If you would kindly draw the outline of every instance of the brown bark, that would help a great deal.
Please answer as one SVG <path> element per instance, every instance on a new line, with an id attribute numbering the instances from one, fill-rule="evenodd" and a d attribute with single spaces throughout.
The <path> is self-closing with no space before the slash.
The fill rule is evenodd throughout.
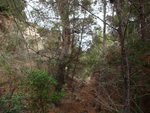
<path id="1" fill-rule="evenodd" d="M 103 25 L 103 56 L 105 56 L 106 50 L 106 4 L 107 6 L 106 0 L 103 0 L 103 6 L 104 4 L 103 9 L 103 15 L 104 13 L 103 20 L 104 22 L 103 23 L 104 27 Z"/>
<path id="2" fill-rule="evenodd" d="M 129 113 L 130 111 L 130 83 L 129 72 L 129 68 L 128 59 L 126 53 L 125 41 L 125 37 L 121 34 L 120 34 L 119 38 L 120 36 L 121 45 L 121 49 L 122 63 L 122 74 L 124 81 L 124 104 L 123 113 Z"/>
<path id="3" fill-rule="evenodd" d="M 140 12 L 139 16 L 140 22 L 141 36 L 144 41 L 145 39 L 145 33 L 146 35 L 145 29 L 146 31 L 145 27 L 146 23 L 145 22 L 145 17 L 144 4 L 145 3 L 144 0 L 139 0 L 139 14 Z"/>
<path id="4" fill-rule="evenodd" d="M 125 30 L 123 30 L 123 25 L 122 27 L 123 21 L 122 21 L 123 19 L 121 15 L 121 4 L 119 0 L 118 0 L 116 8 L 117 8 L 117 13 L 119 20 L 119 26 L 118 30 L 120 41 L 121 49 L 122 63 L 121 68 L 122 66 L 122 74 L 124 81 L 124 96 L 123 98 L 124 102 L 123 113 L 130 113 L 130 82 L 129 73 L 129 69 L 128 58 L 127 57 L 125 44 L 126 34 L 127 25 L 126 26 Z M 127 23 L 126 24 L 129 24 Z"/>
<path id="5" fill-rule="evenodd" d="M 62 47 L 59 58 L 58 70 L 58 74 L 56 78 L 58 82 L 58 86 L 57 84 L 56 90 L 60 90 L 62 88 L 62 84 L 64 83 L 65 70 L 66 64 L 66 60 L 68 56 L 69 47 L 70 43 L 70 30 L 69 15 L 69 7 L 68 0 L 56 0 L 56 2 L 58 9 L 62 24 L 63 31 L 62 32 L 62 39 L 63 37 Z"/>

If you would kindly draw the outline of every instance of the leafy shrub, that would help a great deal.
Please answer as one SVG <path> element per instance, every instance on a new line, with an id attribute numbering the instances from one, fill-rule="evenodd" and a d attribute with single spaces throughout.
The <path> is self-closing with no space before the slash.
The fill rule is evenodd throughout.
<path id="1" fill-rule="evenodd" d="M 114 46 L 110 46 L 108 49 L 106 57 L 108 64 L 115 66 L 119 66 L 121 64 L 121 60 L 120 47 L 116 45 L 112 45 Z"/>
<path id="2" fill-rule="evenodd" d="M 60 102 L 61 98 L 64 96 L 62 92 L 64 91 L 58 92 L 54 91 L 53 87 L 57 85 L 57 81 L 51 76 L 48 75 L 46 71 L 38 70 L 30 70 L 32 71 L 28 72 L 27 77 L 27 85 L 29 89 L 30 98 L 31 100 L 31 104 L 30 104 L 33 111 L 35 112 L 39 112 L 39 111 L 43 113 L 45 113 L 47 108 L 48 108 L 49 104 L 53 102 Z"/>
<path id="3" fill-rule="evenodd" d="M 142 55 L 149 51 L 149 45 L 147 41 L 143 41 L 143 40 L 139 38 L 138 40 L 134 41 L 132 40 L 128 41 L 127 46 L 129 49 L 128 50 L 129 62 L 131 67 L 134 68 L 139 68 L 143 67 L 143 64 L 144 66 L 146 62 L 144 61 L 145 59 L 143 61 Z"/>
<path id="4" fill-rule="evenodd" d="M 5 13 L 10 13 L 10 11 L 9 7 L 7 3 L 1 0 L 0 1 L 0 11 L 3 11 Z"/>
<path id="5" fill-rule="evenodd" d="M 21 0 L 9 0 L 9 2 L 6 0 L 0 0 L 0 11 L 1 11 L 7 16 L 9 16 L 11 14 L 15 17 L 21 19 L 26 19 L 26 15 L 24 11 L 23 11 L 26 6 L 26 3 Z"/>
<path id="6" fill-rule="evenodd" d="M 129 62 L 130 67 L 131 71 L 131 80 L 136 81 L 137 84 L 139 80 L 139 83 L 141 80 L 145 80 L 140 77 L 144 77 L 140 75 L 142 74 L 140 70 L 144 69 L 147 65 L 147 62 L 145 58 L 143 58 L 143 55 L 148 52 L 149 52 L 149 46 L 148 42 L 143 40 L 140 38 L 134 41 L 135 40 L 129 40 L 127 44 L 128 51 L 127 51 Z M 147 82 L 145 81 L 142 82 L 143 84 Z"/>
<path id="7" fill-rule="evenodd" d="M 139 38 L 135 40 L 130 39 L 129 41 L 128 39 L 127 45 L 126 45 L 128 49 L 127 53 L 129 61 L 130 69 L 131 70 L 130 73 L 131 86 L 129 87 L 133 87 L 130 89 L 134 89 L 131 91 L 135 93 L 134 94 L 133 96 L 137 96 L 134 101 L 137 102 L 135 106 L 134 103 L 132 103 L 136 112 L 141 112 L 141 110 L 145 110 L 143 108 L 145 104 L 145 101 L 144 101 L 146 98 L 148 103 L 148 98 L 146 96 L 142 96 L 149 93 L 150 82 L 149 72 L 150 66 L 149 66 L 146 58 L 146 54 L 150 52 L 150 48 L 148 42 L 143 40 L 140 38 Z M 136 87 L 136 86 L 140 86 L 141 87 Z M 137 107 L 138 105 L 138 109 Z"/>
<path id="8" fill-rule="evenodd" d="M 60 92 L 58 91 L 53 92 L 52 96 L 51 94 L 50 97 L 52 100 L 52 102 L 58 104 L 56 105 L 61 104 L 61 101 L 60 100 L 65 96 L 65 92 L 63 88 L 62 88 Z"/>
<path id="9" fill-rule="evenodd" d="M 8 93 L 4 96 L 1 98 L 0 99 L 0 111 L 4 113 L 20 113 L 20 112 L 25 110 L 26 106 L 25 108 L 26 105 L 26 102 L 24 101 L 25 99 L 24 98 L 24 94 L 23 96 L 22 92 L 18 92 L 16 93 L 11 96 L 11 95 L 12 94 Z"/>

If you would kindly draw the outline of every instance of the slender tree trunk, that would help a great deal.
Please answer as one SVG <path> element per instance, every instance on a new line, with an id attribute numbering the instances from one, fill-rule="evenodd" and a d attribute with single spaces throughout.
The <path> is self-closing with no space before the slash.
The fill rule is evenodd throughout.
<path id="1" fill-rule="evenodd" d="M 145 25 L 146 25 L 145 21 L 145 17 L 144 4 L 145 3 L 144 0 L 139 0 L 139 7 L 140 15 L 139 16 L 140 22 L 141 36 L 143 40 L 145 40 L 145 36 L 146 32 L 145 33 L 146 30 Z"/>
<path id="2" fill-rule="evenodd" d="M 129 72 L 129 68 L 128 59 L 126 53 L 125 41 L 125 37 L 124 36 L 120 34 L 121 48 L 122 62 L 122 73 L 124 80 L 124 104 L 123 113 L 129 113 L 130 111 L 130 83 Z"/>
<path id="3" fill-rule="evenodd" d="M 103 0 L 103 6 L 104 4 L 103 9 L 103 15 L 104 13 L 103 18 L 103 22 L 104 20 L 103 25 L 104 25 L 103 28 L 103 56 L 105 56 L 106 52 L 106 7 L 107 3 L 106 0 Z"/>
<path id="4" fill-rule="evenodd" d="M 122 67 L 121 65 L 122 69 L 122 74 L 124 81 L 124 96 L 123 98 L 124 102 L 123 113 L 130 113 L 130 84 L 129 71 L 129 67 L 128 60 L 126 52 L 125 42 L 126 36 L 126 30 L 123 31 L 123 25 L 122 27 L 123 23 L 122 19 L 123 21 L 121 14 L 121 4 L 119 0 L 117 2 L 117 7 L 116 5 L 117 10 L 117 14 L 119 19 L 119 26 L 118 30 L 120 41 L 121 49 L 122 63 Z"/>
<path id="5" fill-rule="evenodd" d="M 66 62 L 68 55 L 69 48 L 70 42 L 70 29 L 69 14 L 69 5 L 68 0 L 56 0 L 56 2 L 60 16 L 62 24 L 63 31 L 62 36 L 63 40 L 62 45 L 62 49 L 60 53 L 59 59 L 58 70 L 58 74 L 56 78 L 58 82 L 58 84 L 56 88 L 56 90 L 60 91 L 62 87 L 62 85 L 64 82 L 65 72 Z"/>

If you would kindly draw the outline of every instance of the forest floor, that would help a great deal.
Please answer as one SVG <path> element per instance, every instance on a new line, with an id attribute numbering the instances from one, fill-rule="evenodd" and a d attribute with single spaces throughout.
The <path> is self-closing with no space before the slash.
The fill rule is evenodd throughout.
<path id="1" fill-rule="evenodd" d="M 54 108 L 49 110 L 49 113 L 97 113 L 96 111 L 97 107 L 97 103 L 96 99 L 97 91 L 96 92 L 97 86 L 94 78 L 91 79 L 90 77 L 88 78 L 83 82 L 84 81 L 76 81 L 75 86 L 74 92 L 72 92 L 72 89 L 68 87 L 66 88 L 65 89 L 67 93 L 63 100 L 63 104 L 59 107 L 54 107 Z"/>
<path id="2" fill-rule="evenodd" d="M 68 85 L 65 89 L 66 94 L 63 100 L 62 101 L 62 105 L 58 106 L 56 106 L 53 104 L 51 104 L 51 106 L 52 108 L 48 110 L 48 113 L 98 113 L 96 112 L 97 104 L 96 98 L 97 93 L 96 88 L 97 90 L 97 85 L 94 78 L 91 79 L 90 77 L 84 80 L 77 80 L 74 82 L 73 83 L 74 89 Z M 4 82 L 2 83 L 0 89 L 1 89 L 0 93 L 0 97 L 4 95 L 6 93 L 10 91 L 9 84 L 9 82 Z M 66 83 L 69 84 L 70 84 L 70 80 L 67 80 Z M 16 81 L 16 86 L 18 83 L 18 81 Z"/>

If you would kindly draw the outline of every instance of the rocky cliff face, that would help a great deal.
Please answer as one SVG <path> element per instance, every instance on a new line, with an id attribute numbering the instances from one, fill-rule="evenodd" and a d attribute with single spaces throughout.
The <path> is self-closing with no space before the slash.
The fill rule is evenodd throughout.
<path id="1" fill-rule="evenodd" d="M 4 34 L 12 32 L 14 29 L 15 24 L 13 20 L 12 19 L 14 18 L 10 17 L 6 17 L 3 13 L 0 12 L 0 36 L 1 38 L 3 34 L 4 36 Z"/>
<path id="2" fill-rule="evenodd" d="M 31 54 L 33 58 L 34 56 L 33 60 L 41 60 L 42 58 L 42 61 L 46 62 L 50 59 L 48 58 L 57 58 L 61 49 L 61 44 L 60 35 L 61 37 L 60 31 L 56 30 L 50 31 L 49 29 L 43 28 L 33 24 L 29 23 L 25 23 L 13 18 L 14 17 L 9 17 L 9 18 L 2 14 L 0 16 L 0 54 L 6 55 L 8 52 L 8 56 L 11 55 L 16 58 L 17 58 L 18 55 L 20 58 L 24 58 L 27 59 Z"/>
<path id="3" fill-rule="evenodd" d="M 8 43 L 13 40 L 18 40 L 23 42 L 24 44 L 22 45 L 27 45 L 28 42 L 28 46 L 32 46 L 32 48 L 37 50 L 41 50 L 45 47 L 43 47 L 42 37 L 41 39 L 40 35 L 37 30 L 38 29 L 37 25 L 36 27 L 34 26 L 30 26 L 30 23 L 26 23 L 28 24 L 19 21 L 15 19 L 12 16 L 8 17 L 6 16 L 2 13 L 0 13 L 0 48 L 3 41 L 4 42 L 8 45 L 7 43 Z"/>

